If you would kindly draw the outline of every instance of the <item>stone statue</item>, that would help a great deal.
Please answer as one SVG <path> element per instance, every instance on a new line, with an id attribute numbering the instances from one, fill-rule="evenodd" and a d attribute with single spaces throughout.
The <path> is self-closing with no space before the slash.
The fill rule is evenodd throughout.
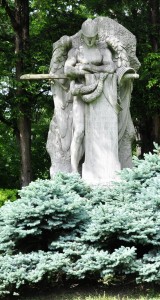
<path id="1" fill-rule="evenodd" d="M 71 172 L 70 154 L 70 150 L 72 135 L 72 114 L 73 98 L 70 91 L 70 80 L 61 75 L 64 73 L 64 65 L 67 58 L 67 54 L 71 46 L 71 37 L 65 36 L 58 41 L 53 45 L 53 54 L 52 59 L 50 65 L 50 75 L 54 74 L 59 75 L 60 78 L 63 77 L 62 79 L 55 79 L 51 83 L 51 88 L 53 96 L 55 109 L 54 110 L 54 115 L 51 122 L 49 131 L 48 135 L 47 148 L 51 158 L 51 164 L 50 173 L 51 177 L 55 175 L 58 171 Z"/>
<path id="2" fill-rule="evenodd" d="M 80 31 L 72 37 L 65 36 L 53 45 L 53 54 L 50 66 L 50 75 L 53 74 L 62 79 L 54 79 L 51 84 L 55 107 L 54 115 L 50 125 L 47 144 L 47 149 L 51 158 L 51 178 L 57 171 L 74 172 L 80 172 L 84 180 L 91 184 L 100 184 L 104 185 L 116 178 L 116 172 L 125 167 L 132 167 L 132 154 L 131 143 L 134 138 L 135 132 L 130 113 L 130 102 L 133 83 L 133 79 L 139 77 L 136 73 L 140 65 L 135 53 L 136 49 L 136 41 L 134 36 L 122 26 L 116 22 L 106 17 L 99 17 L 93 20 L 89 19 L 83 23 Z"/>

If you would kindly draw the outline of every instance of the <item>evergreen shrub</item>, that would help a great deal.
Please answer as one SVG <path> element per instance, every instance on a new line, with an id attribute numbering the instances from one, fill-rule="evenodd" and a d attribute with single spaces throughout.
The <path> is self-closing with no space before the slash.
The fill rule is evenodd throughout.
<path id="1" fill-rule="evenodd" d="M 160 283 L 160 153 L 160 148 L 156 145 L 155 154 L 146 154 L 143 160 L 134 159 L 135 167 L 131 169 L 125 169 L 120 172 L 121 181 L 114 183 L 112 187 L 104 188 L 92 188 L 86 185 L 78 175 L 66 174 L 57 174 L 53 180 L 37 180 L 21 190 L 19 199 L 12 203 L 8 201 L 0 210 L 0 291 L 1 295 L 19 292 L 24 285 L 35 285 L 45 279 L 49 284 L 63 280 L 70 280 L 93 279 L 107 284 L 119 280 L 131 279 L 139 282 Z"/>
<path id="2" fill-rule="evenodd" d="M 15 189 L 0 189 L 0 208 L 6 201 L 10 200 L 11 201 L 15 201 L 17 197 L 17 192 L 19 192 Z"/>

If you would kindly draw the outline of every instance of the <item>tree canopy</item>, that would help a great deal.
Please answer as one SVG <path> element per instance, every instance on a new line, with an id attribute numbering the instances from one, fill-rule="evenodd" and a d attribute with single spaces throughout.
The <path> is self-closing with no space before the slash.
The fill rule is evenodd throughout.
<path id="1" fill-rule="evenodd" d="M 160 0 L 140 0 L 126 1 L 110 0 L 106 1 L 102 0 L 74 0 L 64 1 L 58 0 L 54 1 L 26 0 L 1 0 L 0 15 L 0 34 L 1 44 L 0 49 L 1 53 L 0 60 L 1 77 L 0 84 L 0 140 L 1 144 L 0 151 L 0 155 L 2 158 L 0 162 L 0 177 L 7 178 L 0 182 L 2 187 L 14 187 L 26 185 L 33 179 L 49 177 L 49 167 L 50 161 L 45 149 L 48 128 L 54 109 L 49 83 L 45 81 L 37 82 L 23 82 L 19 80 L 21 74 L 28 73 L 47 73 L 52 53 L 52 44 L 62 36 L 66 34 L 71 35 L 75 33 L 79 30 L 82 23 L 87 17 L 94 17 L 99 15 L 108 16 L 117 20 L 135 35 L 137 39 L 137 55 L 141 63 L 141 67 L 139 71 L 140 79 L 136 82 L 132 98 L 131 111 L 137 131 L 140 145 L 143 153 L 153 149 L 153 141 L 160 142 L 160 107 L 159 103 L 160 91 L 160 76 L 159 65 L 160 53 L 159 49 L 160 37 Z"/>

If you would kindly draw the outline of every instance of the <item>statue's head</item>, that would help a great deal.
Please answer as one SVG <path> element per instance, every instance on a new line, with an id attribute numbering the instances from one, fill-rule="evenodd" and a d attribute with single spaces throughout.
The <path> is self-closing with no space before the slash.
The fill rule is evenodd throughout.
<path id="1" fill-rule="evenodd" d="M 90 19 L 87 19 L 82 25 L 81 29 L 82 31 L 82 35 L 85 42 L 87 46 L 92 47 L 96 42 L 97 37 L 98 33 L 98 28 L 97 24 L 94 20 Z"/>

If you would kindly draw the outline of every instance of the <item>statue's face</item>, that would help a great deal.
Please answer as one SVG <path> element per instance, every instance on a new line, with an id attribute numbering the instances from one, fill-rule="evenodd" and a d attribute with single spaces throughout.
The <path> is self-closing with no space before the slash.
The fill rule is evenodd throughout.
<path id="1" fill-rule="evenodd" d="M 89 47 L 91 47 L 95 45 L 96 43 L 97 36 L 91 37 L 89 37 L 83 36 L 85 44 Z"/>

